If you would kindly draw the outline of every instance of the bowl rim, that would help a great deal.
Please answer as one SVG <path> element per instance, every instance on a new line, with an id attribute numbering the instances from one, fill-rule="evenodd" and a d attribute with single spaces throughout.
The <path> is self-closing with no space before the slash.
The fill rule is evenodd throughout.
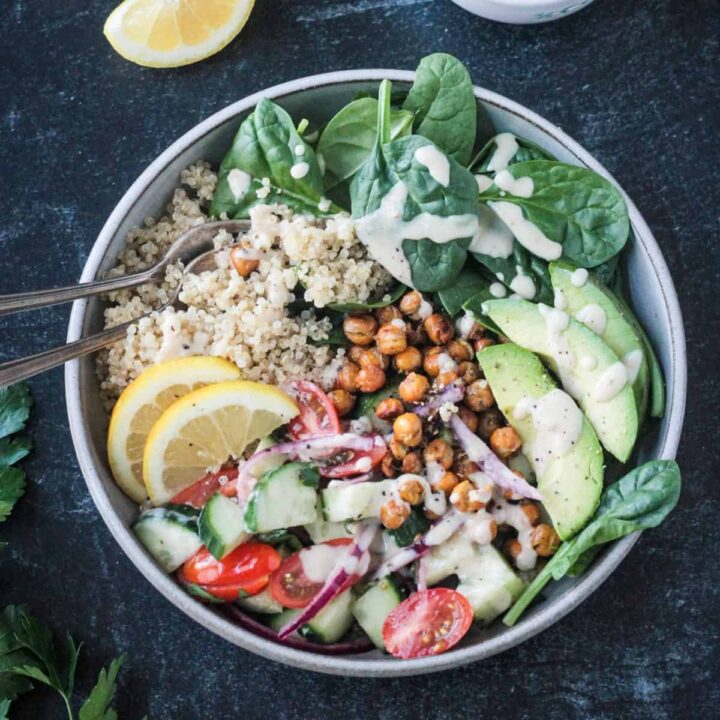
<path id="1" fill-rule="evenodd" d="M 581 580 L 554 601 L 542 606 L 513 627 L 483 641 L 442 655 L 400 662 L 392 658 L 358 659 L 354 656 L 330 656 L 289 648 L 258 636 L 191 598 L 151 560 L 116 512 L 92 459 L 91 442 L 82 418 L 79 364 L 77 360 L 67 364 L 65 369 L 66 399 L 70 429 L 80 468 L 94 502 L 112 535 L 141 574 L 174 605 L 202 626 L 238 646 L 267 658 L 303 669 L 338 675 L 374 677 L 385 677 L 434 672 L 490 657 L 527 640 L 552 625 L 576 607 L 601 585 L 628 553 L 639 537 L 639 532 L 616 542 Z M 584 149 L 556 126 L 520 104 L 494 92 L 474 86 L 475 98 L 531 123 L 565 147 L 577 161 L 609 179 L 623 192 L 636 240 L 642 245 L 659 283 L 670 327 L 672 391 L 666 400 L 667 429 L 660 441 L 660 458 L 674 458 L 678 447 L 685 409 L 687 370 L 684 329 L 678 298 L 666 262 L 652 233 L 635 205 L 608 171 Z M 119 201 L 101 230 L 84 266 L 80 282 L 94 280 L 114 234 L 129 211 L 160 173 L 180 154 L 222 123 L 253 107 L 263 97 L 274 99 L 318 87 L 360 81 L 372 82 L 384 79 L 401 82 L 413 82 L 415 72 L 391 69 L 359 69 L 330 72 L 301 78 L 273 86 L 236 101 L 197 124 L 173 143 L 146 168 Z M 87 299 L 74 302 L 69 322 L 67 339 L 70 343 L 82 337 L 88 303 Z"/>

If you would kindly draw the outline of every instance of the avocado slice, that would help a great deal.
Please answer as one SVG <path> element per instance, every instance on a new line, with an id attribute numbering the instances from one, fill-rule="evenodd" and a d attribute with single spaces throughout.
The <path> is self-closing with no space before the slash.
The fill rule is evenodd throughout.
<path id="1" fill-rule="evenodd" d="M 630 316 L 612 292 L 590 275 L 581 283 L 573 283 L 577 267 L 565 261 L 550 262 L 550 272 L 553 286 L 557 296 L 561 292 L 559 309 L 564 310 L 574 318 L 587 323 L 590 328 L 600 336 L 622 361 L 628 370 L 629 379 L 632 383 L 639 417 L 644 417 L 647 409 L 649 390 L 649 366 L 642 337 L 637 328 L 637 320 Z"/>
<path id="2" fill-rule="evenodd" d="M 583 324 L 571 318 L 565 312 L 540 304 L 534 304 L 524 300 L 508 298 L 486 302 L 487 313 L 510 340 L 539 355 L 558 376 L 564 390 L 576 399 L 593 427 L 602 445 L 621 462 L 626 462 L 632 451 L 638 432 L 638 415 L 632 388 L 627 382 L 627 370 L 618 357 L 599 336 Z"/>
<path id="3" fill-rule="evenodd" d="M 536 474 L 538 487 L 544 498 L 543 503 L 560 537 L 565 541 L 573 536 L 585 525 L 597 507 L 603 485 L 603 456 L 602 449 L 593 428 L 569 395 L 558 388 L 538 358 L 530 352 L 514 344 L 508 343 L 488 347 L 478 354 L 478 358 L 499 407 L 524 444 L 522 450 Z"/>

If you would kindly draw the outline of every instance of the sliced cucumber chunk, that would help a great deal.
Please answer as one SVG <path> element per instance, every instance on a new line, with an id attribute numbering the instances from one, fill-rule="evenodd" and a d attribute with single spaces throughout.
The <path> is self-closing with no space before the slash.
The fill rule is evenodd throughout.
<path id="1" fill-rule="evenodd" d="M 167 573 L 171 573 L 198 551 L 202 544 L 197 528 L 198 510 L 189 506 L 168 506 L 151 509 L 143 513 L 133 526 L 135 534 L 148 551 Z"/>
<path id="2" fill-rule="evenodd" d="M 382 633 L 382 629 L 386 618 L 393 609 L 402 602 L 403 596 L 399 587 L 393 578 L 388 576 L 382 579 L 372 586 L 360 597 L 354 603 L 352 612 L 357 622 L 379 649 L 385 649 Z"/>
<path id="3" fill-rule="evenodd" d="M 304 526 L 304 528 L 308 533 L 314 544 L 318 544 L 339 538 L 352 538 L 353 534 L 348 528 L 348 522 L 331 522 L 324 520 L 322 510 L 321 501 L 319 497 L 317 507 L 317 516 L 315 521 Z"/>
<path id="4" fill-rule="evenodd" d="M 235 602 L 243 609 L 255 613 L 273 615 L 282 613 L 284 609 L 282 605 L 275 600 L 271 595 L 268 589 L 266 589 L 258 594 L 239 599 Z"/>
<path id="5" fill-rule="evenodd" d="M 337 642 L 345 635 L 352 625 L 354 619 L 352 611 L 353 599 L 351 590 L 346 590 L 328 604 L 311 620 L 297 630 L 300 635 L 314 641 L 325 644 Z M 273 615 L 268 624 L 271 628 L 277 632 L 302 610 L 287 609 L 278 615 Z"/>
<path id="6" fill-rule="evenodd" d="M 257 478 L 260 478 L 271 471 L 285 464 L 288 456 L 281 454 L 270 455 L 255 465 L 252 470 L 252 475 Z M 255 454 L 270 448 L 277 444 L 273 437 L 267 436 L 259 441 L 255 449 Z"/>
<path id="7" fill-rule="evenodd" d="M 235 501 L 217 492 L 205 505 L 199 517 L 198 524 L 200 538 L 211 554 L 219 560 L 236 548 L 250 537 L 245 528 L 244 517 L 244 512 Z"/>
<path id="8" fill-rule="evenodd" d="M 264 532 L 307 524 L 313 522 L 317 515 L 316 506 L 317 494 L 314 488 L 304 483 L 301 474 L 305 464 L 296 462 L 284 465 L 271 471 L 262 477 L 253 490 L 246 506 L 244 517 L 247 530 L 253 533 Z"/>
<path id="9" fill-rule="evenodd" d="M 379 517 L 382 505 L 391 498 L 395 480 L 386 480 L 377 482 L 364 482 L 340 486 L 330 487 L 322 491 L 322 499 L 323 513 L 326 520 L 334 522 L 341 522 L 347 520 L 357 520 L 370 517 Z"/>

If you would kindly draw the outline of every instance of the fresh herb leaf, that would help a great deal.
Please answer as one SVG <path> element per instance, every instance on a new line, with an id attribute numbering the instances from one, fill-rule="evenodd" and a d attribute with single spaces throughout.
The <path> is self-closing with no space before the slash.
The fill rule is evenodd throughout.
<path id="1" fill-rule="evenodd" d="M 446 53 L 434 53 L 422 59 L 416 72 L 416 78 L 403 105 L 404 109 L 411 111 L 415 115 L 414 132 L 428 139 L 460 164 L 466 166 L 470 163 L 477 127 L 477 111 L 472 82 L 466 67 L 456 58 Z"/>
<path id="2" fill-rule="evenodd" d="M 110 706 L 117 687 L 117 676 L 126 658 L 122 657 L 112 661 L 108 669 L 101 669 L 95 686 L 79 711 L 79 720 L 112 720 L 118 716 Z"/>
<path id="3" fill-rule="evenodd" d="M 17 468 L 11 467 L 0 467 L 0 522 L 5 521 L 11 512 L 15 504 L 25 492 L 26 478 L 25 473 Z"/>
<path id="4" fill-rule="evenodd" d="M 0 388 L 0 439 L 9 435 L 20 431 L 24 428 L 29 415 L 30 409 L 32 402 L 27 386 L 23 384 L 16 384 L 11 386 Z"/>
<path id="5" fill-rule="evenodd" d="M 13 465 L 28 455 L 32 447 L 32 443 L 28 438 L 22 437 L 13 439 L 3 438 L 0 439 L 0 466 L 7 465 Z"/>
<path id="6" fill-rule="evenodd" d="M 8 720 L 8 713 L 11 705 L 11 701 L 7 699 L 2 699 L 4 700 L 0 700 L 0 720 Z M 0 685 L 0 693 L 2 693 L 2 688 Z"/>
<path id="7" fill-rule="evenodd" d="M 511 165 L 532 160 L 555 160 L 553 155 L 538 145 L 520 136 L 514 135 L 518 147 L 508 163 L 508 166 Z M 496 135 L 486 143 L 473 160 L 470 166 L 474 173 L 488 173 L 493 171 L 488 168 L 498 146 L 498 136 Z M 502 133 L 505 135 L 512 133 Z"/>
<path id="8" fill-rule="evenodd" d="M 400 547 L 405 547 L 411 544 L 417 536 L 425 532 L 430 525 L 429 521 L 424 514 L 419 508 L 412 508 L 411 513 L 400 527 L 394 530 L 387 531 L 390 536 L 394 539 L 396 544 Z"/>
<path id="9" fill-rule="evenodd" d="M 626 205 L 620 193 L 610 182 L 588 169 L 552 161 L 536 160 L 511 165 L 507 171 L 515 178 L 528 177 L 533 180 L 534 189 L 531 197 L 527 198 L 512 195 L 494 185 L 479 195 L 482 202 L 507 202 L 520 206 L 526 219 L 538 227 L 549 239 L 562 245 L 562 255 L 582 267 L 591 268 L 604 263 L 621 251 L 628 239 L 630 226 Z"/>
<path id="10" fill-rule="evenodd" d="M 311 463 L 303 463 L 300 468 L 300 479 L 302 484 L 311 487 L 318 487 L 320 479 L 319 471 L 316 465 Z"/>
<path id="11" fill-rule="evenodd" d="M 514 604 L 502 621 L 511 627 L 551 579 L 559 580 L 571 571 L 576 564 L 585 562 L 584 556 L 595 548 L 638 531 L 655 527 L 661 523 L 678 502 L 681 485 L 681 476 L 676 462 L 669 460 L 650 461 L 635 469 L 605 490 L 593 520 L 574 538 L 565 542 Z"/>
<path id="12" fill-rule="evenodd" d="M 463 308 L 464 304 L 472 298 L 485 291 L 492 297 L 489 292 L 490 282 L 482 271 L 469 260 L 451 285 L 439 291 L 437 297 L 447 314 L 454 318 Z"/>
<path id="13" fill-rule="evenodd" d="M 253 112 L 241 125 L 231 148 L 223 160 L 220 169 L 217 188 L 213 198 L 211 214 L 217 217 L 224 213 L 230 218 L 245 218 L 253 206 L 270 202 L 279 202 L 298 211 L 318 215 L 322 214 L 318 206 L 321 200 L 323 187 L 322 175 L 313 149 L 298 133 L 289 114 L 278 105 L 266 99 L 262 99 Z M 237 198 L 230 187 L 229 176 L 234 169 L 248 174 L 252 179 L 245 193 Z M 308 164 L 307 172 L 302 178 L 292 177 L 291 168 L 299 162 Z M 267 198 L 258 196 L 258 191 L 264 196 L 264 186 L 268 191 Z M 331 207 L 328 212 L 336 213 L 339 209 Z M 298 148 L 302 148 L 302 154 L 297 153 Z M 263 178 L 270 184 L 263 185 Z"/>

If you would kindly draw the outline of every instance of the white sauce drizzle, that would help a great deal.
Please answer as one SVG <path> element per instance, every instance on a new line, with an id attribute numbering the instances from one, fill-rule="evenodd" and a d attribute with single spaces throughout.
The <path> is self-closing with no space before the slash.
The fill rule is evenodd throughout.
<path id="1" fill-rule="evenodd" d="M 532 537 L 533 527 L 521 506 L 508 503 L 498 492 L 493 495 L 494 504 L 492 514 L 498 525 L 506 524 L 514 528 L 517 532 L 517 537 L 521 550 L 515 560 L 515 564 L 520 571 L 534 569 L 537 559 L 537 555 L 532 545 Z"/>
<path id="2" fill-rule="evenodd" d="M 417 313 L 420 320 L 423 320 L 430 316 L 433 312 L 432 306 L 429 302 L 422 298 L 420 306 Z"/>
<path id="3" fill-rule="evenodd" d="M 490 285 L 489 290 L 492 296 L 496 298 L 504 298 L 507 294 L 507 290 L 503 284 L 499 282 L 495 282 Z"/>
<path id="4" fill-rule="evenodd" d="M 530 300 L 535 296 L 536 288 L 533 278 L 528 275 L 523 274 L 521 268 L 517 265 L 516 270 L 517 274 L 510 283 L 510 288 L 522 298 Z"/>
<path id="5" fill-rule="evenodd" d="M 448 157 L 433 145 L 424 145 L 415 151 L 414 158 L 417 162 L 427 168 L 428 172 L 435 181 L 443 187 L 448 187 L 450 180 L 450 165 Z"/>
<path id="6" fill-rule="evenodd" d="M 478 187 L 478 192 L 482 193 L 489 189 L 493 184 L 493 179 L 486 175 L 478 174 L 474 176 L 476 180 Z"/>
<path id="7" fill-rule="evenodd" d="M 570 280 L 572 285 L 579 288 L 584 286 L 588 280 L 589 274 L 586 268 L 579 268 L 574 271 L 571 274 Z"/>
<path id="8" fill-rule="evenodd" d="M 531 177 L 523 177 L 515 178 L 507 169 L 499 171 L 495 176 L 494 183 L 500 189 L 509 193 L 514 196 L 526 198 L 532 197 L 534 190 L 534 183 Z"/>
<path id="9" fill-rule="evenodd" d="M 299 162 L 291 166 L 290 172 L 291 176 L 295 179 L 302 179 L 309 173 L 310 167 L 307 162 Z"/>
<path id="10" fill-rule="evenodd" d="M 618 395 L 626 385 L 628 380 L 628 372 L 623 362 L 618 361 L 606 369 L 598 378 L 594 390 L 594 395 L 597 401 L 602 402 L 608 402 Z"/>
<path id="11" fill-rule="evenodd" d="M 567 300 L 562 290 L 558 288 L 554 288 L 554 307 L 559 310 L 563 311 L 567 309 Z"/>
<path id="12" fill-rule="evenodd" d="M 626 369 L 627 373 L 628 382 L 632 384 L 637 378 L 644 357 L 642 350 L 636 349 L 623 356 L 622 362 Z"/>
<path id="13" fill-rule="evenodd" d="M 444 493 L 433 490 L 430 483 L 422 476 L 412 473 L 405 473 L 397 478 L 396 482 L 393 488 L 393 496 L 399 502 L 405 502 L 400 498 L 399 491 L 406 482 L 418 482 L 422 485 L 423 489 L 422 501 L 426 509 L 438 516 L 444 515 L 447 509 L 447 500 Z"/>
<path id="14" fill-rule="evenodd" d="M 451 372 L 457 370 L 457 365 L 453 358 L 449 354 L 445 353 L 441 353 L 437 355 L 437 365 L 440 373 Z"/>
<path id="15" fill-rule="evenodd" d="M 467 521 L 464 527 L 464 531 L 471 540 L 481 545 L 486 545 L 492 542 L 493 538 L 493 523 L 497 524 L 494 517 L 483 508 L 470 517 Z"/>
<path id="16" fill-rule="evenodd" d="M 304 145 L 303 144 L 299 144 L 295 146 L 294 150 L 294 154 L 297 156 L 304 156 L 305 154 L 306 149 Z"/>
<path id="17" fill-rule="evenodd" d="M 318 204 L 318 209 L 322 212 L 327 212 L 330 210 L 331 206 L 331 202 L 329 199 L 325 198 L 321 198 L 321 199 Z"/>
<path id="18" fill-rule="evenodd" d="M 525 218 L 521 207 L 513 203 L 502 201 L 490 202 L 488 204 L 510 230 L 517 241 L 533 254 L 548 261 L 558 259 L 562 254 L 562 245 L 549 239 L 537 226 Z"/>
<path id="19" fill-rule="evenodd" d="M 542 303 L 538 303 L 538 311 L 545 321 L 551 354 L 557 364 L 558 372 L 564 385 L 572 395 L 582 394 L 572 370 L 576 367 L 577 360 L 564 334 L 569 324 L 570 318 L 568 314 L 563 311 L 550 307 Z"/>
<path id="20" fill-rule="evenodd" d="M 596 334 L 602 336 L 607 326 L 607 315 L 604 309 L 599 304 L 588 304 L 583 307 L 576 313 L 575 318 L 584 324 Z"/>
<path id="21" fill-rule="evenodd" d="M 516 138 L 512 133 L 506 132 L 497 135 L 495 139 L 496 144 L 496 148 L 488 164 L 487 168 L 489 172 L 496 172 L 506 169 L 513 158 L 519 149 L 519 145 Z"/>
<path id="22" fill-rule="evenodd" d="M 227 176 L 228 186 L 236 202 L 242 199 L 247 192 L 252 181 L 251 175 L 239 169 L 232 169 Z"/>
<path id="23" fill-rule="evenodd" d="M 512 253 L 514 240 L 512 232 L 492 210 L 482 204 L 479 208 L 479 225 L 478 230 L 469 247 L 469 251 L 487 255 L 494 258 L 508 258 Z M 504 279 L 498 274 L 499 280 Z"/>
<path id="24" fill-rule="evenodd" d="M 582 369 L 589 371 L 594 370 L 597 366 L 597 361 L 596 357 L 589 355 L 585 355 L 580 357 L 579 364 Z"/>
<path id="25" fill-rule="evenodd" d="M 516 405 L 513 411 L 513 417 L 520 420 L 530 416 L 536 432 L 534 439 L 525 443 L 525 454 L 531 462 L 537 476 L 541 476 L 555 459 L 565 456 L 577 442 L 581 435 L 583 427 L 583 414 L 569 395 L 559 389 L 554 389 L 540 398 L 524 397 Z"/>
<path id="26" fill-rule="evenodd" d="M 459 336 L 463 339 L 467 339 L 472 332 L 476 324 L 475 316 L 471 313 L 467 312 L 456 321 L 456 329 Z M 492 293 L 492 286 L 491 291 Z"/>

